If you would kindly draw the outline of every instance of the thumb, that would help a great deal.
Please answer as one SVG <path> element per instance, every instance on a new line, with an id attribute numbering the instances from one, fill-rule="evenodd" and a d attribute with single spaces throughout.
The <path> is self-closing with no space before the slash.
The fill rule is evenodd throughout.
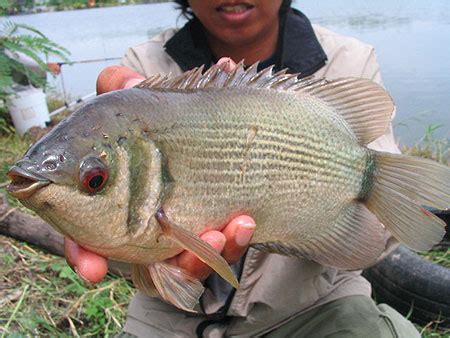
<path id="1" fill-rule="evenodd" d="M 92 283 L 96 283 L 101 281 L 105 276 L 108 270 L 107 259 L 85 249 L 66 237 L 64 243 L 64 250 L 67 262 L 75 271 L 81 278 L 88 282 Z"/>
<path id="2" fill-rule="evenodd" d="M 110 91 L 122 89 L 131 87 L 142 81 L 144 78 L 142 75 L 129 68 L 122 66 L 111 66 L 104 69 L 98 76 L 96 85 L 97 95 L 99 95 Z"/>

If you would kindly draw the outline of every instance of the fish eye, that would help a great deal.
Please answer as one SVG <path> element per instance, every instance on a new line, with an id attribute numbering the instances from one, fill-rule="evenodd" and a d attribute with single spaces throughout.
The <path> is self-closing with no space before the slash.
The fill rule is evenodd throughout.
<path id="1" fill-rule="evenodd" d="M 95 193 L 101 190 L 105 185 L 108 179 L 108 171 L 104 163 L 100 160 L 96 158 L 90 158 L 82 162 L 80 169 L 80 182 L 83 189 L 89 193 Z"/>

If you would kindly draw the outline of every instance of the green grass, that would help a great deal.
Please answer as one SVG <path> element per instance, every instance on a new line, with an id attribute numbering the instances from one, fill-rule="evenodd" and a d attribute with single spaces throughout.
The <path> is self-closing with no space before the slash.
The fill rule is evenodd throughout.
<path id="1" fill-rule="evenodd" d="M 406 146 L 402 148 L 402 153 L 410 155 L 422 157 L 432 159 L 440 163 L 445 165 L 450 166 L 450 138 L 437 138 L 434 133 L 442 127 L 442 125 L 428 125 L 424 131 L 424 135 L 417 143 L 412 146 Z"/>
<path id="2" fill-rule="evenodd" d="M 443 330 L 439 328 L 439 321 L 434 321 L 429 323 L 424 327 L 423 327 L 416 325 L 417 330 L 419 331 L 422 338 L 449 338 L 450 336 L 450 331 L 449 329 Z"/>
<path id="3" fill-rule="evenodd" d="M 450 249 L 448 246 L 446 247 L 437 248 L 433 250 L 426 253 L 420 253 L 420 255 L 428 260 L 432 261 L 433 263 L 438 264 L 445 267 L 450 269 Z"/>
<path id="4" fill-rule="evenodd" d="M 96 285 L 91 285 L 84 282 L 72 271 L 63 258 L 47 254 L 24 243 L 0 236 L 0 248 L 3 261 L 0 265 L 0 273 L 2 277 L 2 285 L 0 291 L 0 331 L 9 336 L 102 336 L 109 337 L 119 333 L 125 320 L 128 303 L 134 292 L 132 285 L 122 277 L 112 275 L 108 275 L 103 282 Z"/>
<path id="5" fill-rule="evenodd" d="M 0 134 L 0 193 L 6 193 L 6 186 L 9 181 L 5 175 L 11 165 L 21 158 L 26 151 L 33 142 L 30 136 L 21 137 L 14 133 L 9 133 L 5 134 Z M 20 204 L 17 199 L 13 198 L 7 194 L 7 200 L 10 206 L 19 208 L 23 211 L 30 213 L 31 212 Z"/>

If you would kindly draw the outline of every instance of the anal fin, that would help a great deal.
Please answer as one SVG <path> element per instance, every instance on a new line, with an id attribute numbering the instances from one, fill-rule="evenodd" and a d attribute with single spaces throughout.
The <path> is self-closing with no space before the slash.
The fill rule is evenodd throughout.
<path id="1" fill-rule="evenodd" d="M 151 297 L 155 297 L 160 296 L 153 282 L 147 265 L 137 264 L 132 264 L 132 279 L 134 286 L 145 294 Z"/>
<path id="2" fill-rule="evenodd" d="M 198 303 L 200 298 L 204 291 L 204 288 L 202 284 L 198 279 L 191 276 L 182 269 L 165 262 L 161 262 L 149 265 L 149 272 L 156 288 L 163 299 L 177 307 L 185 311 L 192 312 L 197 312 L 193 309 Z"/>
<path id="3" fill-rule="evenodd" d="M 204 291 L 204 287 L 198 279 L 191 276 L 182 269 L 165 262 L 159 262 L 154 264 L 144 265 L 134 265 L 132 277 L 136 287 L 150 297 L 156 297 L 158 296 L 182 310 L 190 312 L 196 312 L 194 309 Z"/>
<path id="4" fill-rule="evenodd" d="M 255 244 L 254 247 L 261 250 L 309 259 L 326 266 L 330 266 L 345 270 L 355 270 L 367 267 L 375 263 L 377 259 L 386 248 L 386 243 L 385 239 L 386 231 L 382 224 L 378 220 L 362 203 L 355 201 L 342 211 L 340 215 L 334 223 L 329 225 L 323 232 L 314 237 L 304 241 L 300 239 L 298 243 L 292 242 L 288 243 L 276 242 Z"/>

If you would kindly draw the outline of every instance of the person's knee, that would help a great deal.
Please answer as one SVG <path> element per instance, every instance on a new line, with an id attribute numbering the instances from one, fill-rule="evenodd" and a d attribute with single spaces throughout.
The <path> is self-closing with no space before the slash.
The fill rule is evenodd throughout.
<path id="1" fill-rule="evenodd" d="M 345 337 L 366 337 L 383 338 L 387 337 L 400 338 L 409 338 L 420 337 L 420 335 L 412 323 L 394 309 L 385 304 L 377 305 L 370 297 L 362 296 L 345 297 L 341 300 L 340 309 L 337 310 L 336 325 L 341 334 L 337 334 L 336 337 L 340 336 Z"/>
<path id="2" fill-rule="evenodd" d="M 299 316 L 290 321 L 271 332 L 266 336 L 271 338 L 284 337 L 319 337 L 348 338 L 353 337 L 357 338 L 362 337 L 366 338 L 413 337 L 420 337 L 419 333 L 409 321 L 387 305 L 383 305 L 379 308 L 371 298 L 367 296 L 349 296 L 331 302 L 318 307 Z"/>

